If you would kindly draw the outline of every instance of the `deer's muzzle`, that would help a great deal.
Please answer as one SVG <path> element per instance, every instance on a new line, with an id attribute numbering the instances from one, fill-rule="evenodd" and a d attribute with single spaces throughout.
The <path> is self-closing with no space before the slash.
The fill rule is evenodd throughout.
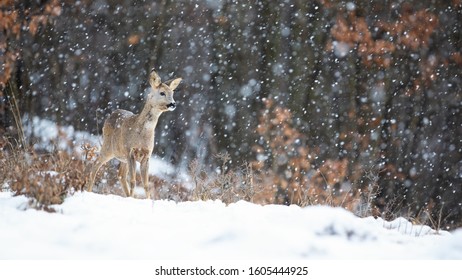
<path id="1" fill-rule="evenodd" d="M 174 102 L 167 104 L 167 108 L 170 112 L 171 111 L 175 110 L 176 106 L 176 103 Z"/>

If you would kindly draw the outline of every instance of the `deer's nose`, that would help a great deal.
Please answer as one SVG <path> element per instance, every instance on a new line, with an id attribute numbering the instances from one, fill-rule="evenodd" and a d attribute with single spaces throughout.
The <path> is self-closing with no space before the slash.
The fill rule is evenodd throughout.
<path id="1" fill-rule="evenodd" d="M 167 105 L 167 107 L 168 109 L 172 111 L 176 108 L 176 103 L 174 102 L 170 103 Z"/>

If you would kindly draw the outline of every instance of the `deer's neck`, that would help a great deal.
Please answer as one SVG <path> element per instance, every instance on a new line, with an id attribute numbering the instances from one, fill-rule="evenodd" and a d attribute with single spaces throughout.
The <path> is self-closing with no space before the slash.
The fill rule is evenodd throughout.
<path id="1" fill-rule="evenodd" d="M 146 103 L 143 109 L 139 115 L 138 118 L 137 122 L 144 127 L 150 129 L 154 129 L 156 126 L 159 118 L 162 112 L 153 106 L 152 104 Z"/>

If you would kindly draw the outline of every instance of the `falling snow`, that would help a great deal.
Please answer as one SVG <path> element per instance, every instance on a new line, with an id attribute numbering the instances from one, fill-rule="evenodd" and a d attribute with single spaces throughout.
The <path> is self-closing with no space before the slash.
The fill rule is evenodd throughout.
<path id="1" fill-rule="evenodd" d="M 303 204 L 293 200 L 296 194 L 334 189 L 339 194 L 350 193 L 362 202 L 373 201 L 377 214 L 387 219 L 406 214 L 423 223 L 431 224 L 440 219 L 446 229 L 461 227 L 462 213 L 462 94 L 460 30 L 462 30 L 460 1 L 296 1 L 292 0 L 278 1 L 195 0 L 191 1 L 101 1 L 66 3 L 59 1 L 33 1 L 29 4 L 18 4 L 18 9 L 30 9 L 18 22 L 22 24 L 0 39 L 2 72 L 10 74 L 18 108 L 29 143 L 36 149 L 50 151 L 50 146 L 40 146 L 60 134 L 37 120 L 45 120 L 99 137 L 105 117 L 117 108 L 139 112 L 144 104 L 149 86 L 147 78 L 152 68 L 156 69 L 164 81 L 180 75 L 184 80 L 175 93 L 177 111 L 163 114 L 159 122 L 154 154 L 184 171 L 195 158 L 212 173 L 217 167 L 216 155 L 225 152 L 231 156 L 230 170 L 239 170 L 248 163 L 253 167 L 261 185 L 272 189 L 270 202 L 286 204 Z M 10 140 L 19 134 L 12 113 L 12 95 L 5 90 L 6 80 L 0 75 L 0 133 Z"/>

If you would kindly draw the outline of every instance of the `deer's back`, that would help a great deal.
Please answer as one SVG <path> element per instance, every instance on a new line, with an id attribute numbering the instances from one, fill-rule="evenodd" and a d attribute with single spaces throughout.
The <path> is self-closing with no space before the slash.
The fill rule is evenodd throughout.
<path id="1" fill-rule="evenodd" d="M 116 109 L 106 120 L 103 129 L 108 128 L 114 129 L 121 128 L 123 122 L 135 115 L 131 112 L 126 110 L 120 109 Z"/>

